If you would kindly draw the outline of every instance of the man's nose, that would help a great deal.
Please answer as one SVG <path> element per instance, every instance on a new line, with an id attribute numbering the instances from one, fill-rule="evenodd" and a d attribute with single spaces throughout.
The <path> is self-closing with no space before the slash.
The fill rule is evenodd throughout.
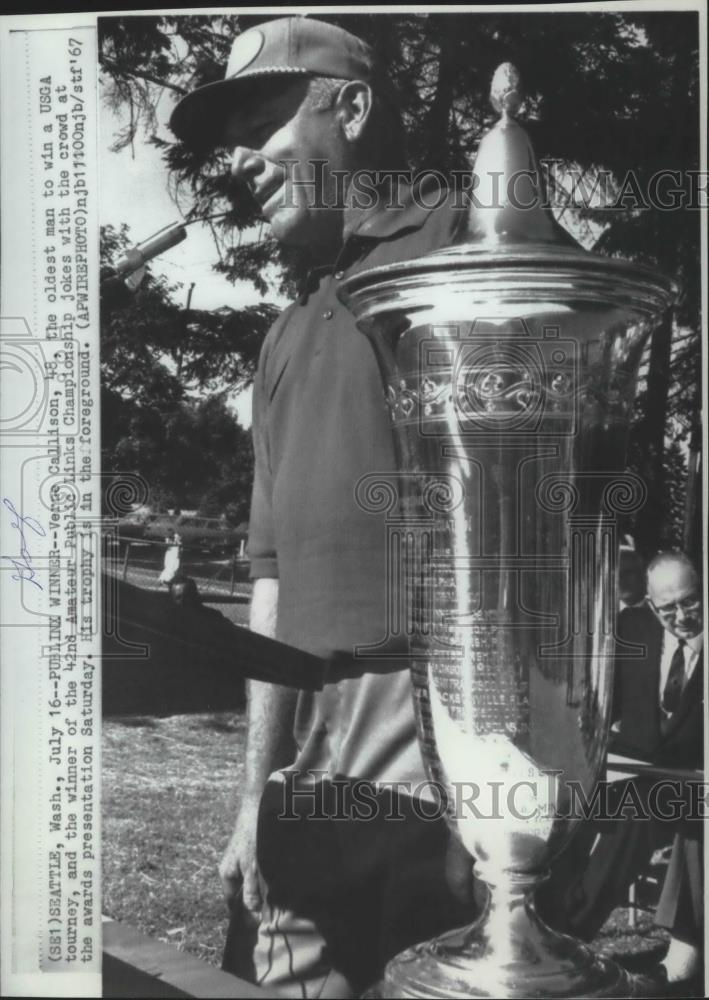
<path id="1" fill-rule="evenodd" d="M 231 158 L 230 171 L 232 179 L 247 183 L 251 182 L 267 169 L 267 162 L 261 154 L 254 150 L 240 146 L 235 148 Z"/>

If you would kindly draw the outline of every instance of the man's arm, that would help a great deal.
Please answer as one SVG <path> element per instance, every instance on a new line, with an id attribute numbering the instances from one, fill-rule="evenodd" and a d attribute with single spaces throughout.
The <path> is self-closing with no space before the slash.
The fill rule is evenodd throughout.
<path id="1" fill-rule="evenodd" d="M 248 686 L 247 731 L 244 786 L 235 828 L 219 867 L 226 900 L 229 906 L 236 900 L 243 879 L 243 900 L 245 908 L 256 914 L 260 912 L 261 900 L 256 867 L 256 831 L 260 798 L 267 779 L 272 772 L 292 762 L 294 749 L 292 730 L 298 691 L 287 687 L 258 681 L 249 681 Z M 278 589 L 278 579 L 262 578 L 254 581 L 250 626 L 252 630 L 271 638 L 275 638 Z"/>

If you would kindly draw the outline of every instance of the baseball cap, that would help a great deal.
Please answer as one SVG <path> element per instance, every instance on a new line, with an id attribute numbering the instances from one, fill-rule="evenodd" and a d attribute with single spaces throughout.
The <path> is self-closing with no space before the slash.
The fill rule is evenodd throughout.
<path id="1" fill-rule="evenodd" d="M 246 101 L 257 101 L 259 88 L 263 88 L 264 77 L 277 80 L 279 76 L 319 76 L 361 80 L 370 84 L 382 96 L 395 100 L 391 83 L 383 72 L 371 47 L 356 36 L 339 27 L 309 17 L 295 16 L 269 21 L 247 30 L 237 37 L 233 44 L 224 80 L 202 86 L 186 96 L 175 107 L 170 120 L 170 128 L 182 141 L 193 146 L 217 145 L 225 116 Z"/>

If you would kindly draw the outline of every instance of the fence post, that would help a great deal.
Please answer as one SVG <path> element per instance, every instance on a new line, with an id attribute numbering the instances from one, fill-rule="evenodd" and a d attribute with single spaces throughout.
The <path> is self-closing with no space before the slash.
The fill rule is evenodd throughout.
<path id="1" fill-rule="evenodd" d="M 637 885 L 636 881 L 632 881 L 629 887 L 628 894 L 628 924 L 629 928 L 634 929 L 637 923 L 636 909 L 637 899 Z"/>
<path id="2" fill-rule="evenodd" d="M 127 577 L 127 573 L 129 560 L 129 556 L 132 544 L 129 540 L 126 545 L 126 548 L 124 556 L 122 571 L 122 580 L 126 581 Z"/>

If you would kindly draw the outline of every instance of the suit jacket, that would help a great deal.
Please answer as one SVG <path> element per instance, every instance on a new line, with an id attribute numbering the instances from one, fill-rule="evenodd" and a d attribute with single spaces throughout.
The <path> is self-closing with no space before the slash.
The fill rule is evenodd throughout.
<path id="1" fill-rule="evenodd" d="M 636 754 L 656 764 L 701 768 L 703 761 L 703 652 L 683 691 L 678 709 L 663 725 L 663 715 L 660 705 L 660 670 L 664 628 L 647 606 L 625 608 L 618 617 L 613 716 L 620 724 L 620 737 L 616 744 L 618 750 Z M 639 657 L 627 645 L 641 646 L 645 652 Z"/>

